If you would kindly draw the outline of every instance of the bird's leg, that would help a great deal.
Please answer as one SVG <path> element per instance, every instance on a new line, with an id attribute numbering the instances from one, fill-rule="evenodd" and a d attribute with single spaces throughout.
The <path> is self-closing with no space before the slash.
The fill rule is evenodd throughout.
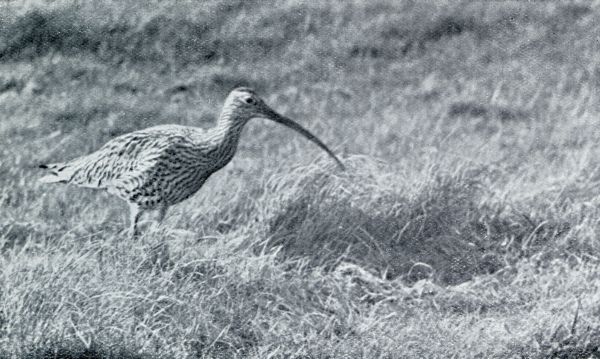
<path id="1" fill-rule="evenodd" d="M 133 204 L 130 207 L 130 225 L 129 234 L 132 239 L 134 239 L 138 237 L 140 233 L 138 224 L 142 214 L 142 211 L 137 205 Z"/>
<path id="2" fill-rule="evenodd" d="M 166 216 L 167 210 L 168 210 L 168 206 L 166 205 L 161 205 L 158 210 L 158 214 L 156 217 L 156 219 L 152 225 L 154 229 L 154 230 L 158 230 L 159 226 L 161 225 L 163 221 Z"/>
<path id="3" fill-rule="evenodd" d="M 164 219 L 168 210 L 168 206 L 166 205 L 162 205 L 159 209 L 158 220 L 159 225 Z"/>

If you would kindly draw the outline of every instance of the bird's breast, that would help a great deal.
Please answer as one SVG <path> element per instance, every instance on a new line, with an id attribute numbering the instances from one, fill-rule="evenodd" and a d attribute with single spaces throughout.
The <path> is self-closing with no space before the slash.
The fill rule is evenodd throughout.
<path id="1" fill-rule="evenodd" d="M 219 170 L 228 164 L 232 159 L 235 153 L 235 148 L 227 146 L 221 146 L 214 149 L 207 158 L 206 168 L 209 169 L 210 173 L 213 173 Z"/>

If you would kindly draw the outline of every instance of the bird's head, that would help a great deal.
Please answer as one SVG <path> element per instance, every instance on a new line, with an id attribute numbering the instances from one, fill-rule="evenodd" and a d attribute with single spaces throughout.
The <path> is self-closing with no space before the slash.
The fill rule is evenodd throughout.
<path id="1" fill-rule="evenodd" d="M 241 121 L 245 122 L 253 118 L 261 118 L 268 119 L 286 126 L 296 131 L 320 147 L 325 151 L 336 161 L 340 168 L 344 169 L 344 165 L 327 146 L 309 131 L 294 121 L 278 113 L 265 103 L 260 96 L 258 96 L 254 90 L 244 87 L 240 87 L 232 90 L 225 102 L 224 111 L 230 111 L 230 118 L 236 121 Z"/>
<path id="2" fill-rule="evenodd" d="M 269 119 L 275 115 L 279 115 L 274 112 L 255 91 L 246 87 L 238 87 L 231 91 L 225 102 L 225 107 L 229 109 L 232 113 L 232 117 L 234 117 L 238 120 L 245 121 L 255 118 L 265 118 Z"/>

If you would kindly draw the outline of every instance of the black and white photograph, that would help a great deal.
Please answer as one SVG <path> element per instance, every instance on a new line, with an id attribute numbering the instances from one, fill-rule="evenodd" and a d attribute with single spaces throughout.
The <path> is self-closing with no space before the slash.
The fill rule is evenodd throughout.
<path id="1" fill-rule="evenodd" d="M 200 358 L 307 359 L 487 358 L 600 358 L 600 1 L 361 0 L 0 0 L 0 359 Z"/>

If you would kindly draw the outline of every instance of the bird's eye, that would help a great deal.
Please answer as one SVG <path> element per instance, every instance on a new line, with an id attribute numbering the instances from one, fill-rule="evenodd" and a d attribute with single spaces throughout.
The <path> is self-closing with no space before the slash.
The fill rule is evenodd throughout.
<path id="1" fill-rule="evenodd" d="M 248 97 L 250 98 L 245 99 L 245 102 L 248 104 L 254 104 L 256 103 L 254 99 L 252 97 Z"/>

